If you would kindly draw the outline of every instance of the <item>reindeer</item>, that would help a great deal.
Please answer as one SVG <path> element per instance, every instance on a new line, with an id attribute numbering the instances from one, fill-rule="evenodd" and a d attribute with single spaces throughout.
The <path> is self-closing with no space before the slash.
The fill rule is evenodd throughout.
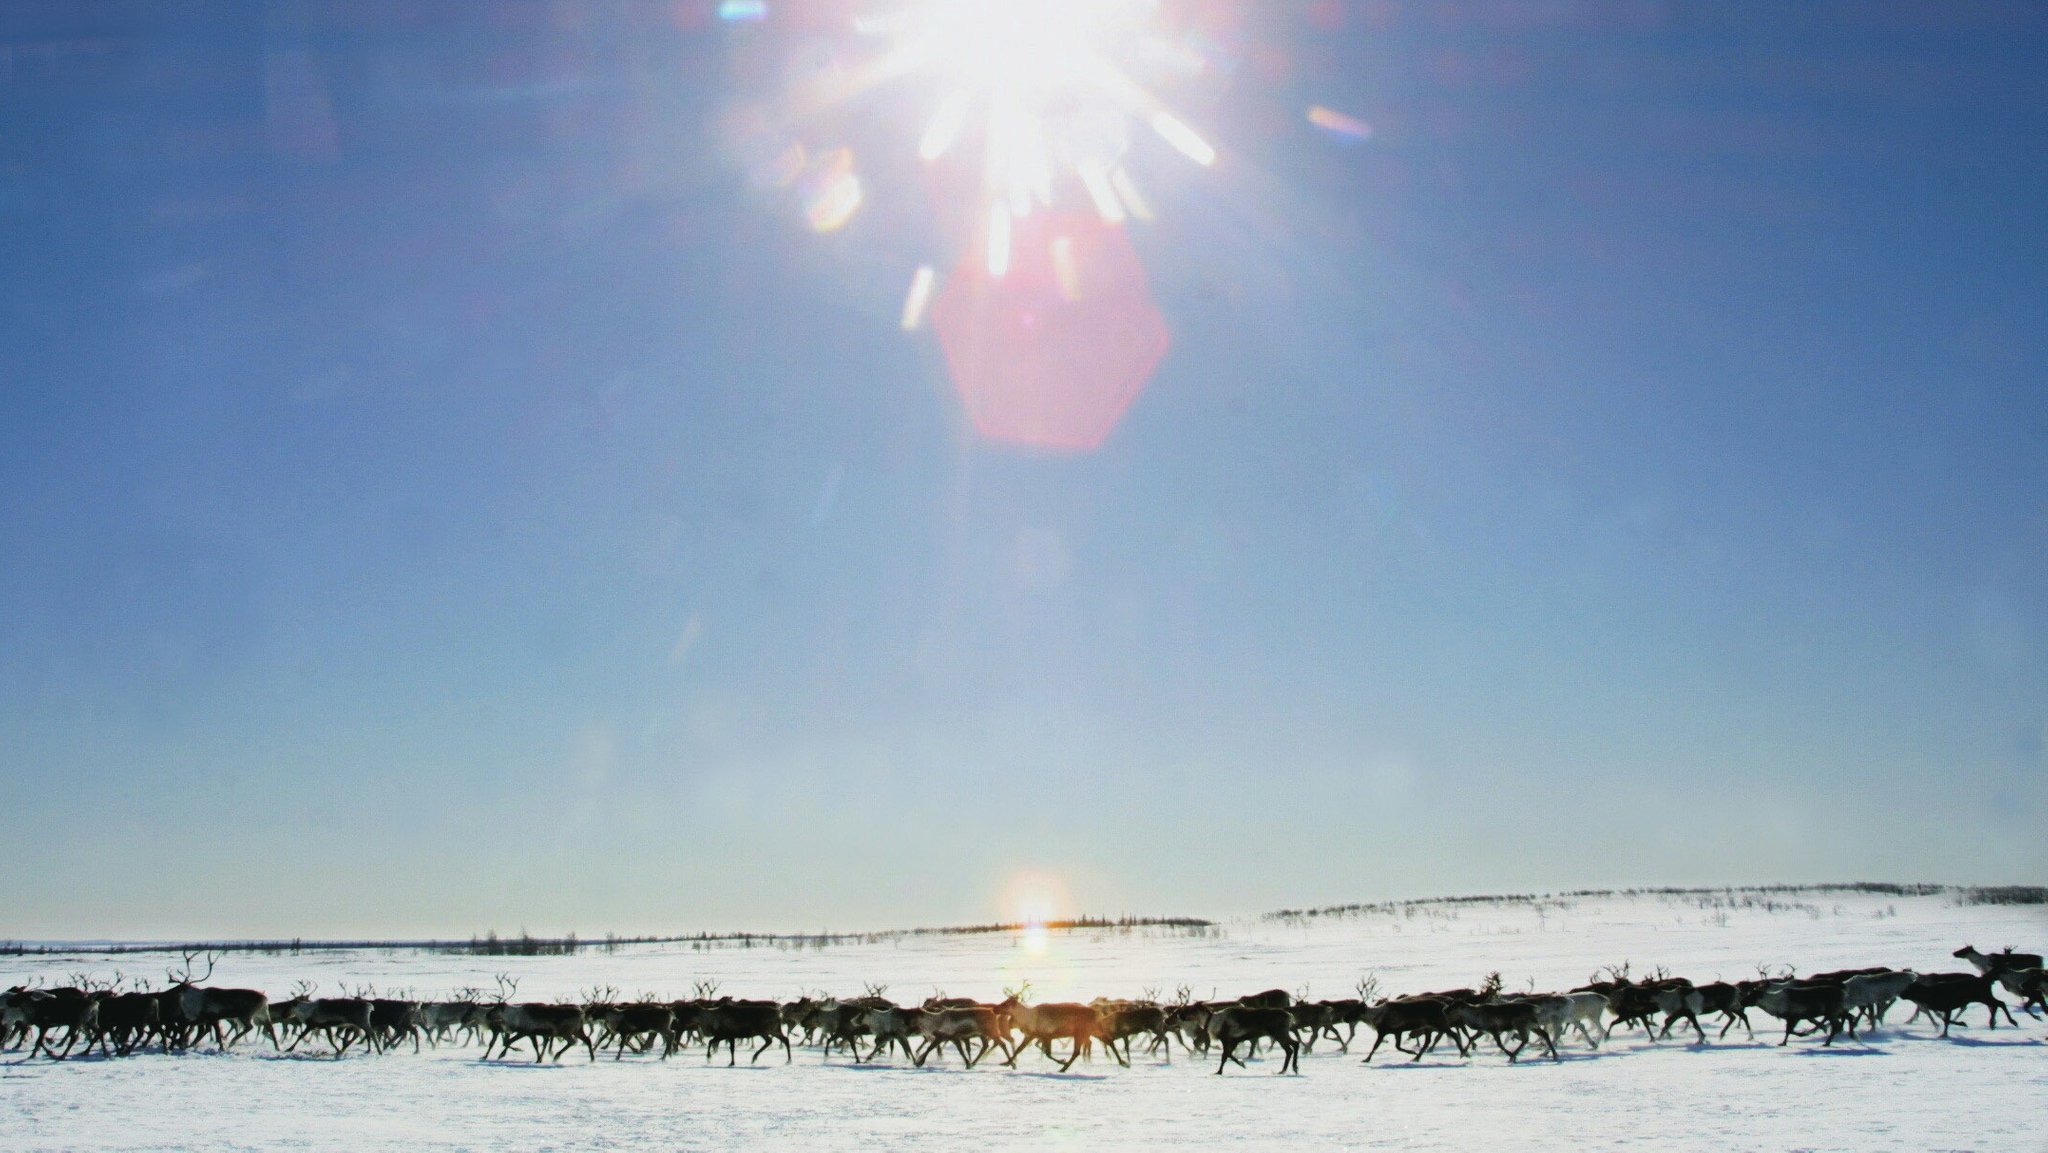
<path id="1" fill-rule="evenodd" d="M 918 1058 L 911 1045 L 911 1038 L 919 1035 L 919 1023 L 924 1013 L 922 1009 L 901 1007 L 890 1002 L 867 1009 L 863 1015 L 865 1027 L 872 1040 L 870 1052 L 864 1060 L 872 1061 L 893 1047 L 900 1047 L 906 1058 L 918 1065 Z M 862 1061 L 855 1048 L 856 1062 Z"/>
<path id="2" fill-rule="evenodd" d="M 1800 1023 L 1811 1020 L 1818 1027 L 1824 1024 L 1828 1029 L 1828 1035 L 1823 1047 L 1829 1047 L 1846 1025 L 1853 1037 L 1853 1025 L 1843 1008 L 1843 989 L 1839 983 L 1801 984 L 1790 980 L 1767 987 L 1755 1000 L 1756 1007 L 1784 1021 L 1785 1031 L 1779 1047 L 1786 1045 Z"/>
<path id="3" fill-rule="evenodd" d="M 1901 970 L 1850 976 L 1843 983 L 1843 998 L 1845 1010 L 1850 1013 L 1852 1020 L 1860 1014 L 1866 1017 L 1868 1028 L 1875 1030 L 1885 1014 L 1905 990 L 1919 978 L 1913 971 Z"/>
<path id="4" fill-rule="evenodd" d="M 786 1032 L 802 1034 L 799 1041 L 805 1045 L 815 1041 L 817 1013 L 826 1000 L 805 994 L 794 1001 L 784 1003 L 780 1010 L 783 1025 Z"/>
<path id="5" fill-rule="evenodd" d="M 1433 996 L 1420 996 L 1383 1001 L 1368 1008 L 1363 1015 L 1365 1024 L 1374 1029 L 1377 1037 L 1364 1062 L 1369 1063 L 1382 1043 L 1391 1038 L 1397 1051 L 1411 1054 L 1411 1061 L 1419 1061 L 1443 1036 L 1450 1036 L 1462 1056 L 1466 1055 L 1465 1041 L 1450 1022 L 1449 1011 L 1452 1002 Z M 1401 1043 L 1404 1036 L 1413 1037 L 1418 1044 L 1412 1052 Z"/>
<path id="6" fill-rule="evenodd" d="M 1149 1038 L 1148 1053 L 1156 1055 L 1163 1045 L 1170 1064 L 1171 1044 L 1167 1010 L 1150 999 L 1135 1001 L 1099 999 L 1089 1003 L 1097 1012 L 1103 1024 L 1106 1045 L 1113 1048 L 1121 1043 L 1126 1064 L 1130 1056 L 1129 1038 L 1143 1034 Z"/>
<path id="7" fill-rule="evenodd" d="M 1550 1041 L 1550 1052 L 1554 1059 L 1561 1060 L 1556 1052 L 1555 1043 L 1564 1039 L 1567 1032 L 1575 1027 L 1591 1049 L 1598 1050 L 1600 1038 L 1596 1033 L 1604 1034 L 1602 1020 L 1607 1001 L 1598 993 L 1576 992 L 1564 994 L 1524 994 L 1517 997 L 1533 1006 L 1536 1014 L 1536 1029 Z"/>
<path id="8" fill-rule="evenodd" d="M 858 998 L 843 1000 L 827 998 L 818 1005 L 812 1015 L 812 1024 L 826 1060 L 835 1049 L 844 1048 L 858 1059 L 861 1039 L 870 1035 L 865 1016 L 872 1009 L 892 1007 L 892 1003 L 882 998 Z"/>
<path id="9" fill-rule="evenodd" d="M 595 1060 L 596 1046 L 589 1034 L 587 1019 L 582 1006 L 541 1003 L 517 1003 L 498 1006 L 496 1012 L 502 1047 L 501 1057 L 508 1057 L 514 1045 L 521 1040 L 530 1040 L 534 1047 L 536 1065 L 552 1058 L 557 1061 L 579 1041 L 585 1045 L 591 1062 Z M 492 1049 L 487 1045 L 483 1060 L 490 1060 Z"/>
<path id="10" fill-rule="evenodd" d="M 112 1052 L 119 1056 L 128 1056 L 156 1030 L 160 1017 L 160 1004 L 155 995 L 140 990 L 110 995 L 100 1003 L 98 1011 L 98 1030 L 103 1050 L 106 1041 L 112 1040 Z"/>
<path id="11" fill-rule="evenodd" d="M 2039 969 L 2043 967 L 2043 956 L 2038 954 L 2015 953 L 2009 944 L 2002 952 L 1995 954 L 1985 954 L 1966 944 L 1951 955 L 1957 958 L 1969 961 L 1982 975 L 1995 978 L 2008 971 L 2024 969 Z"/>
<path id="12" fill-rule="evenodd" d="M 1540 1026 L 1537 1005 L 1527 1001 L 1498 1000 L 1449 1005 L 1447 1014 L 1450 1024 L 1471 1034 L 1475 1047 L 1478 1035 L 1483 1033 L 1490 1037 L 1512 1064 L 1527 1045 L 1532 1031 L 1545 1043 L 1553 1059 L 1559 1059 L 1553 1040 Z M 1510 1050 L 1501 1038 L 1509 1032 L 1518 1038 L 1518 1044 Z"/>
<path id="13" fill-rule="evenodd" d="M 614 1039 L 618 1042 L 614 1060 L 620 1060 L 629 1043 L 637 1043 L 639 1052 L 645 1053 L 657 1039 L 664 1041 L 661 1059 L 666 1061 L 675 1047 L 674 1009 L 669 1005 L 649 1001 L 622 1005 L 606 1005 L 599 1008 L 596 1016 L 603 1026 L 608 1041 Z"/>
<path id="14" fill-rule="evenodd" d="M 196 1039 L 197 1021 L 187 1010 L 185 992 L 196 984 L 192 972 L 194 959 L 202 954 L 196 951 L 183 951 L 183 967 L 166 970 L 167 988 L 154 994 L 159 998 L 159 1032 L 166 1052 L 188 1048 Z M 218 958 L 210 952 L 205 954 L 207 970 L 197 978 L 202 981 L 209 979 Z"/>
<path id="15" fill-rule="evenodd" d="M 1723 1025 L 1716 1039 L 1724 1039 L 1734 1023 L 1741 1022 L 1752 1041 L 1755 1035 L 1745 1012 L 1756 990 L 1761 988 L 1760 983 L 1716 981 L 1708 984 L 1696 986 L 1694 990 L 1700 1000 L 1698 1012 L 1716 1012 L 1723 1016 Z"/>
<path id="16" fill-rule="evenodd" d="M 2003 1002 L 1994 995 L 1992 976 L 1985 974 L 1934 974 L 1920 976 L 1900 993 L 1903 998 L 1912 1001 L 1931 1016 L 1939 1015 L 1942 1025 L 1940 1036 L 1947 1037 L 1953 1020 L 1970 1004 L 1984 1004 L 1988 1010 L 1988 1026 L 1995 1029 L 1998 1014 L 2003 1011 L 2010 1023 L 2017 1027 L 2017 1022 Z"/>
<path id="17" fill-rule="evenodd" d="M 750 1064 L 779 1041 L 785 1049 L 786 1063 L 793 1059 L 788 1038 L 782 1027 L 779 1004 L 772 1001 L 745 1001 L 723 998 L 704 1007 L 697 1023 L 698 1032 L 707 1039 L 706 1059 L 707 1063 L 721 1042 L 729 1048 L 729 1067 L 736 1064 L 736 1045 L 740 1039 L 761 1039 L 762 1043 L 750 1058 Z"/>
<path id="18" fill-rule="evenodd" d="M 299 1028 L 299 1035 L 283 1052 L 290 1053 L 316 1031 L 321 1032 L 330 1045 L 334 1045 L 334 1056 L 338 1061 L 355 1041 L 361 1040 L 369 1051 L 379 1051 L 378 1039 L 372 1023 L 373 1005 L 364 998 L 309 998 L 301 997 L 285 1003 L 286 1020 Z"/>
<path id="19" fill-rule="evenodd" d="M 450 1000 L 421 1002 L 419 1006 L 420 1030 L 430 1045 L 436 1046 L 445 1041 L 453 1041 L 456 1031 L 467 1032 L 473 1042 L 481 1025 L 481 992 L 473 987 L 457 990 Z"/>
<path id="20" fill-rule="evenodd" d="M 1216 1073 L 1221 1076 L 1227 1063 L 1235 1062 L 1245 1069 L 1245 1063 L 1233 1053 L 1239 1045 L 1252 1043 L 1259 1039 L 1269 1040 L 1283 1051 L 1283 1062 L 1278 1072 L 1284 1074 L 1291 1068 L 1298 1074 L 1300 1046 L 1295 1037 L 1295 1020 L 1289 1009 L 1254 1007 L 1242 1003 L 1222 1008 L 1212 1015 L 1208 1024 L 1209 1036 L 1220 1047 L 1221 1055 Z"/>
<path id="21" fill-rule="evenodd" d="M 182 969 L 167 970 L 168 988 L 158 993 L 160 1025 L 168 1030 L 175 1029 L 178 1049 L 196 1042 L 201 1033 L 211 1032 L 217 1046 L 225 1053 L 238 1041 L 260 1027 L 272 1041 L 274 1052 L 279 1046 L 267 995 L 257 990 L 205 988 L 198 983 L 209 979 L 219 958 L 217 953 L 205 952 L 206 971 L 194 977 L 193 966 L 199 951 L 184 951 Z M 236 1027 L 232 1033 L 224 1032 L 223 1025 L 231 1023 Z M 171 1046 L 171 1038 L 167 1036 L 166 1047 Z"/>
<path id="22" fill-rule="evenodd" d="M 396 998 L 369 998 L 372 1011 L 372 1028 L 376 1035 L 380 1050 L 387 1051 L 409 1038 L 413 1041 L 416 1053 L 420 1051 L 423 1016 L 421 1005 L 414 1001 Z"/>
<path id="23" fill-rule="evenodd" d="M 1664 1013 L 1663 1026 L 1656 1036 L 1660 1039 L 1668 1037 L 1673 1026 L 1679 1021 L 1686 1021 L 1695 1029 L 1697 1043 L 1706 1044 L 1706 1039 L 1697 1014 L 1706 1010 L 1705 1001 L 1689 980 L 1683 978 L 1661 977 L 1646 984 L 1657 1009 Z"/>
<path id="24" fill-rule="evenodd" d="M 1205 1003 L 1193 1001 L 1191 988 L 1186 983 L 1177 987 L 1175 1001 L 1165 1007 L 1168 1034 L 1179 1038 L 1184 1049 L 1191 1054 L 1206 1053 L 1208 1044 L 1207 1022 L 1213 1011 L 1213 1007 Z"/>
<path id="25" fill-rule="evenodd" d="M 931 1054 L 945 1044 L 953 1044 L 967 1068 L 971 1069 L 993 1048 L 999 1048 L 1009 1060 L 1013 1055 L 1008 1029 L 1003 1026 L 993 1007 L 976 1004 L 921 1009 L 916 1016 L 916 1028 L 926 1043 L 913 1060 L 920 1068 Z M 967 1043 L 979 1040 L 981 1046 L 971 1057 L 967 1051 Z"/>
<path id="26" fill-rule="evenodd" d="M 1240 997 L 1237 1003 L 1245 1007 L 1288 1009 L 1294 1005 L 1294 997 L 1285 990 L 1274 988 L 1261 992 Z"/>
<path id="27" fill-rule="evenodd" d="M 29 1054 L 31 1059 L 39 1053 L 50 1056 L 54 1060 L 63 1060 L 82 1039 L 90 1050 L 90 1038 L 96 1031 L 101 998 L 81 988 L 68 987 L 49 990 L 23 990 L 14 995 L 7 1011 L 27 1030 L 34 1030 L 35 1038 Z M 50 1033 L 62 1028 L 67 1036 L 61 1052 L 50 1045 Z"/>
<path id="28" fill-rule="evenodd" d="M 1055 1003 L 1033 1006 L 1024 1003 L 1020 996 L 1028 990 L 1028 983 L 1014 992 L 1007 990 L 1008 996 L 994 1008 L 1000 1019 L 1023 1035 L 1006 1064 L 1014 1068 L 1017 1056 L 1034 1043 L 1049 1061 L 1060 1061 L 1052 1054 L 1051 1043 L 1058 1038 L 1069 1038 L 1074 1046 L 1071 1054 L 1059 1067 L 1063 1073 L 1083 1055 L 1092 1052 L 1092 1042 L 1098 1039 L 1107 1041 L 1100 1015 L 1090 1006 L 1073 1003 Z M 1129 1062 L 1110 1044 L 1111 1055 L 1127 1068 Z"/>
<path id="29" fill-rule="evenodd" d="M 1314 1043 L 1323 1033 L 1331 1028 L 1334 1018 L 1332 1010 L 1328 1002 L 1312 1002 L 1298 998 L 1289 1011 L 1294 1023 L 1294 1028 L 1297 1040 L 1305 1050 L 1312 1052 Z"/>

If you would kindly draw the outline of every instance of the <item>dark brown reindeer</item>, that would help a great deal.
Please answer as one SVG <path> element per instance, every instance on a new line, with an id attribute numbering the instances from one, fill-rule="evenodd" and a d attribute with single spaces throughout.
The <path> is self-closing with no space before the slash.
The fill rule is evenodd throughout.
<path id="1" fill-rule="evenodd" d="M 496 1017 L 502 1048 L 500 1057 L 508 1057 L 514 1045 L 521 1040 L 530 1041 L 534 1047 L 536 1064 L 552 1059 L 557 1061 L 579 1041 L 585 1045 L 590 1060 L 595 1061 L 596 1046 L 588 1031 L 588 1022 L 582 1006 L 544 1003 L 514 1003 L 497 1007 Z M 484 1060 L 491 1058 L 491 1048 L 487 1045 Z"/>
<path id="2" fill-rule="evenodd" d="M 1988 1026 L 1996 1029 L 1998 1013 L 2004 1012 L 2009 1023 L 2018 1026 L 2009 1009 L 1995 994 L 1993 978 L 1986 974 L 1931 974 L 1920 976 L 1901 992 L 1901 997 L 1913 1003 L 1931 1016 L 1938 1016 L 1942 1024 L 1940 1036 L 1947 1037 L 1951 1026 L 1968 1006 L 1981 1003 L 1988 1008 Z"/>
<path id="3" fill-rule="evenodd" d="M 788 1038 L 782 1024 L 779 1003 L 771 1001 L 751 1001 L 722 998 L 704 1007 L 697 1023 L 698 1032 L 707 1040 L 706 1058 L 708 1062 L 721 1042 L 729 1048 L 729 1066 L 735 1065 L 737 1043 L 741 1040 L 760 1039 L 762 1043 L 750 1057 L 750 1064 L 777 1042 L 783 1044 L 787 1064 L 793 1057 Z"/>
<path id="4" fill-rule="evenodd" d="M 1239 1045 L 1254 1045 L 1259 1040 L 1269 1040 L 1283 1051 L 1283 1062 L 1277 1073 L 1299 1072 L 1300 1043 L 1295 1039 L 1295 1019 L 1288 1009 L 1254 1007 L 1240 1003 L 1222 1008 L 1211 1016 L 1208 1026 L 1209 1035 L 1221 1052 L 1216 1073 L 1221 1076 L 1227 1063 L 1234 1062 L 1243 1068 L 1248 1066 L 1234 1054 Z"/>
<path id="5" fill-rule="evenodd" d="M 66 987 L 48 990 L 21 990 L 12 994 L 6 1012 L 17 1023 L 34 1032 L 35 1038 L 29 1054 L 31 1059 L 39 1053 L 50 1056 L 54 1060 L 63 1060 L 81 1040 L 90 1048 L 91 1038 L 97 1030 L 99 1004 L 102 998 L 82 988 Z M 60 1029 L 66 1033 L 62 1051 L 52 1047 L 50 1033 Z"/>
<path id="6" fill-rule="evenodd" d="M 284 1003 L 284 1019 L 299 1030 L 299 1034 L 283 1052 L 290 1053 L 317 1031 L 332 1047 L 338 1061 L 357 1040 L 363 1042 L 366 1049 L 373 1052 L 378 1050 L 377 1037 L 372 1024 L 373 1006 L 363 998 L 320 998 L 300 997 Z"/>
<path id="7" fill-rule="evenodd" d="M 1376 1031 L 1375 1041 L 1363 1062 L 1369 1063 L 1384 1041 L 1392 1039 L 1396 1050 L 1411 1055 L 1411 1061 L 1419 1061 L 1442 1037 L 1449 1036 L 1463 1057 L 1466 1053 L 1465 1042 L 1449 1020 L 1449 1009 L 1453 1002 L 1432 995 L 1383 1001 L 1370 1007 L 1363 1013 L 1364 1023 Z M 1417 1047 L 1411 1050 L 1402 1044 L 1402 1037 L 1414 1038 Z"/>
<path id="8" fill-rule="evenodd" d="M 112 1041 L 112 1052 L 118 1056 L 126 1056 L 132 1053 L 156 1031 L 160 1017 L 160 1003 L 154 994 L 141 990 L 122 993 L 115 993 L 101 1002 L 98 1012 L 98 1035 L 104 1051 L 107 1042 Z"/>
<path id="9" fill-rule="evenodd" d="M 1844 1010 L 1842 984 L 1834 982 L 1804 984 L 1794 981 L 1786 981 L 1769 986 L 1756 997 L 1755 1006 L 1785 1022 L 1785 1032 L 1779 1046 L 1787 1045 L 1800 1023 L 1811 1022 L 1817 1027 L 1824 1026 L 1829 1030 L 1823 1047 L 1829 1047 L 1846 1026 L 1853 1036 L 1853 1027 Z"/>

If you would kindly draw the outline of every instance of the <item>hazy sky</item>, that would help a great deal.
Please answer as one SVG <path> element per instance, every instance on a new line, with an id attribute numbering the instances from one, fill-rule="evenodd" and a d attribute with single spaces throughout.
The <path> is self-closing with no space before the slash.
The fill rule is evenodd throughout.
<path id="1" fill-rule="evenodd" d="M 1021 451 L 974 434 L 934 334 L 897 327 L 912 270 L 962 259 L 961 211 L 915 157 L 933 86 L 914 76 L 777 125 L 811 157 L 849 148 L 863 203 L 842 229 L 814 232 L 802 189 L 771 188 L 743 126 L 807 79 L 863 57 L 843 0 L 769 4 L 767 20 L 718 20 L 715 3 L 6 3 L 0 13 L 0 937 L 415 934 L 931 924 L 1011 914 L 1020 884 L 1092 913 L 1211 913 L 1390 896 L 1609 884 L 1872 879 L 2041 882 L 2048 867 L 2048 11 L 2033 3 L 1214 1 L 1162 11 L 1202 64 L 1159 92 L 1220 154 L 1201 169 L 1141 129 L 1128 162 L 1157 215 L 1127 226 L 1173 340 L 1155 375 L 1098 452 Z M 1367 141 L 1309 123 L 1315 105 L 1370 125 Z"/>

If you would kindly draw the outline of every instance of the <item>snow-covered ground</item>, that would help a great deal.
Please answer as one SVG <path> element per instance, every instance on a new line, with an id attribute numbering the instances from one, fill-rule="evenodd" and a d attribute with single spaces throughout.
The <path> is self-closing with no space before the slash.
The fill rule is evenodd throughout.
<path id="1" fill-rule="evenodd" d="M 1277 1060 L 1215 1077 L 1211 1063 L 1138 1059 L 1128 1071 L 1100 1057 L 1063 1075 L 1031 1055 L 1018 1068 L 856 1064 L 809 1049 L 730 1070 L 695 1053 L 674 1059 L 480 1063 L 478 1049 L 283 1058 L 251 1043 L 231 1053 L 63 1061 L 0 1057 L 0 1144 L 7 1149 L 644 1149 L 775 1147 L 1143 1148 L 1170 1144 L 1413 1149 L 2048 1150 L 2048 1026 L 2021 1013 L 2021 1028 L 1986 1030 L 1980 1009 L 1946 1041 L 1923 1024 L 1903 1028 L 1904 1009 L 1876 1036 L 1823 1049 L 1815 1038 L 1780 1048 L 1759 1012 L 1757 1037 L 1704 1046 L 1619 1037 L 1595 1054 L 1574 1043 L 1561 1064 L 1538 1058 L 1511 1066 L 1490 1048 L 1469 1060 L 1441 1051 L 1414 1065 L 1385 1049 L 1370 1067 L 1325 1045 L 1303 1059 L 1301 1076 L 1273 1076 Z M 1185 983 L 1201 998 L 1281 987 L 1319 997 L 1347 996 L 1367 971 L 1390 993 L 1472 984 L 1497 968 L 1511 987 L 1569 988 L 1603 965 L 1663 966 L 1699 981 L 1751 977 L 1760 963 L 1808 971 L 1879 963 L 1946 972 L 1968 968 L 1948 954 L 1962 944 L 2039 951 L 2048 943 L 2048 908 L 1955 906 L 1948 897 L 1736 893 L 1731 904 L 1696 897 L 1622 896 L 1530 903 L 1411 906 L 1346 918 L 1236 920 L 1202 933 L 1146 930 L 904 938 L 880 944 L 746 948 L 637 947 L 537 959 L 378 952 L 224 956 L 209 983 L 284 991 L 300 980 L 438 996 L 512 973 L 522 999 L 573 998 L 590 986 L 687 997 L 698 980 L 719 980 L 721 993 L 789 998 L 817 989 L 856 995 L 870 981 L 906 1002 L 940 991 L 989 999 L 1027 979 L 1035 1000 L 1166 993 Z M 0 986 L 85 972 L 159 977 L 174 955 L 0 957 Z"/>

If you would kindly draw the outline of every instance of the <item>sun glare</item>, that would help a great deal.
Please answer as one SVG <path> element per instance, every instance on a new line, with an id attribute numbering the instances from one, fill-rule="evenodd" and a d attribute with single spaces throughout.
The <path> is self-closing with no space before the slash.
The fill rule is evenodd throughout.
<path id="1" fill-rule="evenodd" d="M 1151 6 L 1141 0 L 932 0 L 918 12 L 917 20 L 926 30 L 926 45 L 939 69 L 966 87 L 981 88 L 1025 102 L 1050 100 L 1073 87 L 1090 83 L 1119 39 L 1129 34 Z"/>
<path id="2" fill-rule="evenodd" d="M 916 166 L 947 235 L 941 246 L 951 262 L 919 261 L 905 288 L 898 326 L 907 334 L 933 330 L 974 429 L 989 438 L 1064 453 L 1099 447 L 1156 367 L 1170 337 L 1124 229 L 1154 218 L 1154 204 L 1140 187 L 1172 180 L 1175 169 L 1220 167 L 1222 158 L 1194 121 L 1151 85 L 1183 89 L 1222 76 L 1223 50 L 1203 23 L 1161 0 L 843 0 L 855 13 L 845 59 L 792 70 L 779 108 L 743 110 L 727 118 L 728 147 L 758 187 L 793 193 L 811 230 L 825 235 L 849 228 L 873 192 L 905 186 L 903 166 Z M 789 139 L 789 126 L 885 85 L 909 87 L 904 99 L 890 101 L 892 139 L 857 159 L 849 143 Z M 731 23 L 767 22 L 772 3 L 731 3 L 719 11 Z"/>
<path id="3" fill-rule="evenodd" d="M 928 164 L 947 160 L 962 142 L 980 142 L 983 193 L 991 235 L 1003 229 L 998 207 L 1017 220 L 1068 197 L 1092 206 L 1109 224 L 1144 215 L 1123 192 L 1129 181 L 1122 175 L 1132 123 L 1148 126 L 1173 148 L 1205 167 L 1216 163 L 1216 152 L 1198 133 L 1120 69 L 1116 61 L 1156 37 L 1157 0 L 926 0 L 863 23 L 866 30 L 895 43 L 883 74 L 924 76 L 934 87 L 934 99 L 917 134 L 917 156 Z"/>

